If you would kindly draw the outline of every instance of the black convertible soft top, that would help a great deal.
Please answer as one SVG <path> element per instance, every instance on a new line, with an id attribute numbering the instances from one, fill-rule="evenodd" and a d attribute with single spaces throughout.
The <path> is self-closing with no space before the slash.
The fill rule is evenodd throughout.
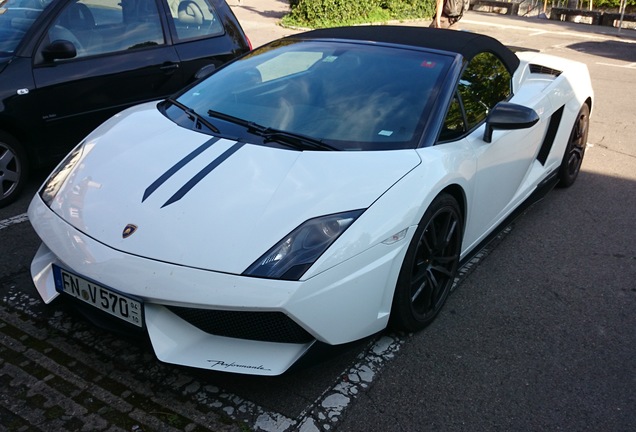
<path id="1" fill-rule="evenodd" d="M 513 52 L 498 41 L 488 36 L 472 32 L 438 29 L 425 27 L 403 26 L 392 26 L 379 25 L 375 26 L 364 26 L 340 27 L 315 30 L 292 36 L 293 38 L 312 39 L 345 39 L 405 45 L 428 48 L 460 54 L 469 61 L 480 52 L 490 52 L 498 56 L 511 74 L 516 70 L 519 64 L 519 59 Z"/>

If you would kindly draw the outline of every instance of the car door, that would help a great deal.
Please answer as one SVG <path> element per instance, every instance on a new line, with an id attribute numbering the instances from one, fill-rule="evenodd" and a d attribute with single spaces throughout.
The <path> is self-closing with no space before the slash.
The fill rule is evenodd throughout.
<path id="1" fill-rule="evenodd" d="M 68 151 L 69 141 L 76 142 L 106 119 L 125 108 L 137 103 L 164 97 L 178 90 L 183 84 L 178 55 L 173 46 L 168 43 L 164 28 L 165 21 L 155 0 L 69 0 L 50 23 L 35 53 L 33 73 L 39 110 L 45 125 L 49 146 L 58 146 L 61 152 Z M 72 43 L 76 53 L 50 56 L 51 42 L 66 41 Z"/>
<path id="2" fill-rule="evenodd" d="M 211 65 L 218 67 L 250 49 L 249 44 L 238 22 L 225 2 L 217 0 L 161 0 L 168 11 L 166 14 L 173 41 L 180 60 L 185 79 L 190 80 L 204 66 Z"/>
<path id="3" fill-rule="evenodd" d="M 526 191 L 521 190 L 522 181 L 527 177 L 541 141 L 542 126 L 537 126 L 527 129 L 497 131 L 493 134 L 491 143 L 484 141 L 484 124 L 489 112 L 497 103 L 508 100 L 511 96 L 511 75 L 500 60 L 494 54 L 485 52 L 475 56 L 466 67 L 460 79 L 457 91 L 446 118 L 440 139 L 451 139 L 455 136 L 464 136 L 474 152 L 476 170 L 473 180 L 473 198 L 469 205 L 469 215 L 466 225 L 465 245 L 471 245 L 480 241 L 514 209 L 525 196 Z M 467 136 L 464 131 L 470 131 Z"/>

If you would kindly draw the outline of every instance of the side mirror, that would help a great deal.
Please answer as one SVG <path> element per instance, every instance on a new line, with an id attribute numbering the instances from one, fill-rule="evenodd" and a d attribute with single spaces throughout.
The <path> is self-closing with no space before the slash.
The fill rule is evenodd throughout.
<path id="1" fill-rule="evenodd" d="M 46 61 L 51 61 L 61 59 L 68 59 L 76 57 L 77 51 L 75 45 L 71 42 L 67 40 L 55 40 L 50 44 L 42 49 L 42 55 Z"/>
<path id="2" fill-rule="evenodd" d="M 489 144 L 492 140 L 492 134 L 495 129 L 504 130 L 510 130 L 530 128 L 536 124 L 539 120 L 539 115 L 533 109 L 517 104 L 505 102 L 500 102 L 490 112 L 486 120 L 486 127 L 483 140 Z"/>
<path id="3" fill-rule="evenodd" d="M 194 76 L 195 80 L 199 80 L 205 78 L 206 78 L 212 74 L 216 69 L 216 65 L 214 64 L 209 64 L 205 66 L 204 66 L 197 71 Z"/>

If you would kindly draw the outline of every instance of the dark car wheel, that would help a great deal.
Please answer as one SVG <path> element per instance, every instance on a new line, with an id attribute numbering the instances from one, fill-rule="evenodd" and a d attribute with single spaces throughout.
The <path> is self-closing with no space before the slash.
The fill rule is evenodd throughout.
<path id="1" fill-rule="evenodd" d="M 574 183 L 580 170 L 586 148 L 589 126 L 589 116 L 590 112 L 588 104 L 584 104 L 575 120 L 559 171 L 559 182 L 558 186 L 563 187 L 569 187 Z"/>
<path id="2" fill-rule="evenodd" d="M 396 330 L 415 331 L 424 327 L 432 322 L 444 304 L 449 294 L 457 272 L 461 248 L 463 228 L 462 218 L 458 202 L 449 194 L 440 194 L 431 204 L 425 213 L 410 244 L 399 275 L 394 296 L 390 321 L 390 326 Z"/>
<path id="3" fill-rule="evenodd" d="M 17 198 L 22 188 L 27 176 L 27 162 L 22 149 L 18 141 L 11 136 L 0 131 L 0 207 L 4 207 Z"/>

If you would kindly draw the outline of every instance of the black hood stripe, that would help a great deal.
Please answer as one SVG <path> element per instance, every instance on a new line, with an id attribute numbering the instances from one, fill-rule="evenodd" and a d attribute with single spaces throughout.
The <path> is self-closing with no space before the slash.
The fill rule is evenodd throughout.
<path id="1" fill-rule="evenodd" d="M 217 167 L 242 147 L 245 143 L 236 143 L 209 164 L 182 187 L 161 207 L 163 208 L 179 200 L 184 196 L 197 184 Z"/>
<path id="2" fill-rule="evenodd" d="M 172 176 L 196 157 L 204 151 L 220 140 L 220 138 L 214 137 L 209 140 L 197 148 L 178 162 L 163 174 L 146 189 L 143 196 L 142 201 L 143 202 L 157 189 Z"/>

